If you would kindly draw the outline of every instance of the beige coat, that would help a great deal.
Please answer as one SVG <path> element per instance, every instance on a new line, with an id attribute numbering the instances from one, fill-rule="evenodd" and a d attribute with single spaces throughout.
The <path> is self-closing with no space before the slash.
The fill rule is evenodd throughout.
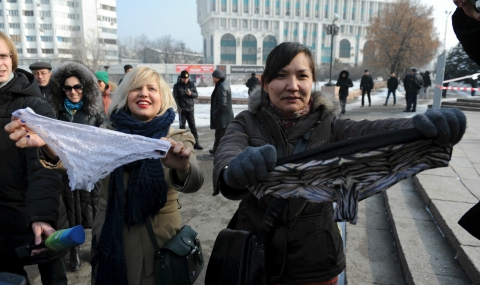
<path id="1" fill-rule="evenodd" d="M 195 153 L 192 151 L 190 158 L 190 172 L 184 185 L 175 185 L 172 178 L 173 170 L 164 168 L 166 182 L 169 187 L 167 195 L 167 201 L 165 206 L 160 210 L 159 214 L 152 218 L 154 232 L 160 247 L 173 237 L 179 231 L 182 222 L 178 206 L 178 196 L 177 191 L 185 193 L 192 193 L 198 191 L 201 187 L 204 181 L 203 174 L 198 164 Z M 123 235 L 124 241 L 124 248 L 127 266 L 128 285 L 155 284 L 153 263 L 154 257 L 154 247 L 150 239 L 146 226 L 144 225 L 128 226 L 124 225 Z M 92 237 L 98 240 L 103 226 L 107 205 L 108 193 L 109 175 L 101 181 L 100 197 L 99 203 L 92 230 Z M 187 147 L 193 148 L 195 141 L 193 135 L 182 129 L 178 130 L 171 128 L 167 136 L 176 141 L 181 141 Z M 55 165 L 52 165 L 46 162 L 41 152 L 39 155 L 40 160 L 45 167 L 60 170 L 64 168 L 61 162 Z M 125 185 L 128 185 L 128 174 L 124 173 Z"/>

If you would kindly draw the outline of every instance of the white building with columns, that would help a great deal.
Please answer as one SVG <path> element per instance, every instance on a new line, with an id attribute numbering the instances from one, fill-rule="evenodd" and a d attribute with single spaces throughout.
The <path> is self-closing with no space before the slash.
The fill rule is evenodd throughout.
<path id="1" fill-rule="evenodd" d="M 15 43 L 19 57 L 19 65 L 26 66 L 34 62 L 40 61 L 49 62 L 53 64 L 72 58 L 72 48 L 88 49 L 86 42 L 98 41 L 100 44 L 99 49 L 104 51 L 103 62 L 118 62 L 117 21 L 116 0 L 2 0 L 0 4 L 0 30 L 7 34 Z M 76 42 L 83 43 L 77 45 Z"/>
<path id="2" fill-rule="evenodd" d="M 332 23 L 336 13 L 339 17 L 336 23 L 339 27 L 339 34 L 334 37 L 333 58 L 338 59 L 343 63 L 360 64 L 367 59 L 364 55 L 363 50 L 367 50 L 368 57 L 368 44 L 365 38 L 370 19 L 382 10 L 391 0 L 197 0 L 197 21 L 200 26 L 203 37 L 203 48 L 205 63 L 218 64 L 253 65 L 264 65 L 269 52 L 277 45 L 287 41 L 300 42 L 311 49 L 316 59 L 317 64 L 326 65 L 330 64 L 331 36 L 326 34 L 326 27 Z"/>

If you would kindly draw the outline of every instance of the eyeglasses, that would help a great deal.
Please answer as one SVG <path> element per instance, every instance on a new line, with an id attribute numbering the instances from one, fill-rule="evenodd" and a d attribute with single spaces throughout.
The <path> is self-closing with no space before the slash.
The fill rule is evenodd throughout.
<path id="1" fill-rule="evenodd" d="M 10 54 L 0 54 L 0 59 L 1 61 L 5 61 L 10 58 L 12 57 L 12 53 L 8 53 Z"/>
<path id="2" fill-rule="evenodd" d="M 63 86 L 63 90 L 68 93 L 72 92 L 72 88 L 73 89 L 77 92 L 79 92 L 83 90 L 83 86 L 81 84 L 77 84 L 73 86 L 65 85 Z"/>

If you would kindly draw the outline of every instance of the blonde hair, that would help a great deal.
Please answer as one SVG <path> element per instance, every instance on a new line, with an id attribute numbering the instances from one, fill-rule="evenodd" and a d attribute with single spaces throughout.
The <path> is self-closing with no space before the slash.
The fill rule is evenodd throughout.
<path id="1" fill-rule="evenodd" d="M 14 71 L 17 69 L 18 65 L 18 55 L 17 50 L 13 42 L 8 35 L 7 36 L 4 32 L 0 31 L 0 39 L 3 39 L 5 42 L 9 50 L 12 55 L 11 57 L 12 63 L 12 71 Z"/>
<path id="2" fill-rule="evenodd" d="M 128 109 L 127 103 L 127 99 L 130 92 L 138 88 L 140 88 L 151 83 L 153 80 L 158 86 L 162 104 L 160 111 L 156 116 L 162 115 L 170 108 L 176 109 L 176 104 L 172 94 L 168 85 L 160 75 L 153 69 L 146 67 L 138 67 L 126 74 L 122 82 L 112 94 L 112 101 L 109 107 L 107 115 L 110 117 L 115 110 Z"/>

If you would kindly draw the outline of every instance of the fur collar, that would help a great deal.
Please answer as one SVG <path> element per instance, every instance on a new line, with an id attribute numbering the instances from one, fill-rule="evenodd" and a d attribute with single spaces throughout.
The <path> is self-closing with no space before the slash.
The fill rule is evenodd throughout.
<path id="1" fill-rule="evenodd" d="M 333 114 L 334 115 L 338 115 L 340 112 L 340 106 L 338 101 L 333 94 L 325 93 L 320 92 L 322 91 L 316 91 L 312 92 L 313 104 L 311 110 L 314 110 L 321 105 L 325 105 L 325 115 Z M 249 98 L 248 103 L 248 109 L 253 113 L 257 113 L 261 109 L 262 105 L 261 99 L 262 93 L 261 87 L 257 86 L 254 90 Z M 262 96 L 268 96 L 265 92 Z"/>
<path id="2" fill-rule="evenodd" d="M 71 61 L 67 61 L 59 65 L 52 71 L 52 75 L 49 83 L 51 87 L 53 95 L 52 96 L 52 102 L 57 112 L 63 109 L 63 105 L 65 97 L 65 94 L 63 90 L 63 86 L 66 75 L 69 74 L 76 76 L 80 81 L 83 86 L 83 97 L 84 103 L 82 110 L 91 115 L 103 114 L 103 104 L 100 89 L 99 91 L 97 80 L 94 74 L 87 67 L 80 63 Z"/>

